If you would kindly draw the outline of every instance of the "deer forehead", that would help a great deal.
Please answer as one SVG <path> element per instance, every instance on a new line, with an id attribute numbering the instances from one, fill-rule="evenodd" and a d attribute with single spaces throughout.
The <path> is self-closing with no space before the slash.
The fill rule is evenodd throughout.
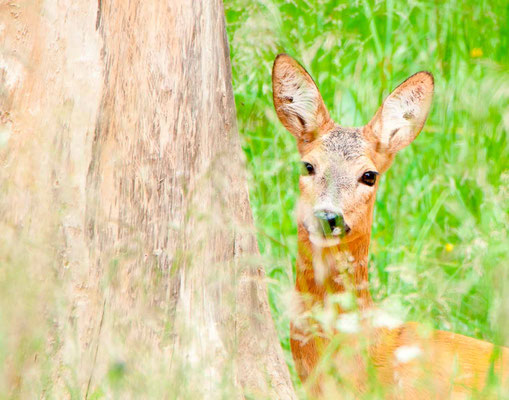
<path id="1" fill-rule="evenodd" d="M 335 126 L 331 131 L 323 134 L 309 146 L 304 155 L 304 159 L 312 161 L 314 160 L 323 165 L 328 165 L 334 169 L 340 171 L 347 166 L 351 167 L 364 158 L 369 152 L 369 143 L 363 138 L 361 128 L 354 128 Z"/>
<path id="2" fill-rule="evenodd" d="M 330 155 L 333 155 L 341 157 L 347 161 L 353 160 L 365 154 L 366 144 L 365 140 L 362 137 L 360 128 L 354 128 L 336 127 L 336 128 L 322 137 L 321 142 L 323 150 Z"/>

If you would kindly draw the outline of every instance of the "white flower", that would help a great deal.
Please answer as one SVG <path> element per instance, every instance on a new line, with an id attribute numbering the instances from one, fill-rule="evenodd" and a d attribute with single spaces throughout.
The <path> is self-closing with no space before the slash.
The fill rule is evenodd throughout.
<path id="1" fill-rule="evenodd" d="M 399 327 L 402 323 L 402 321 L 394 316 L 386 312 L 381 310 L 376 310 L 373 316 L 373 326 L 378 327 L 386 327 L 390 329 L 393 329 Z"/>
<path id="2" fill-rule="evenodd" d="M 395 356 L 397 360 L 401 363 L 406 363 L 414 359 L 422 354 L 422 351 L 420 347 L 416 346 L 399 346 L 395 351 Z"/>
<path id="3" fill-rule="evenodd" d="M 346 333 L 355 333 L 360 331 L 359 317 L 357 313 L 342 313 L 339 317 L 336 323 L 336 328 L 340 331 Z"/>

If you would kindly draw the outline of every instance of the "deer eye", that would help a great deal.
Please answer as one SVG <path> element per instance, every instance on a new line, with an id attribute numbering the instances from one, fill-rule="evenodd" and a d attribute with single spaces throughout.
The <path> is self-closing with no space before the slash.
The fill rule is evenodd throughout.
<path id="1" fill-rule="evenodd" d="M 374 185 L 376 182 L 376 178 L 378 174 L 378 172 L 372 171 L 366 171 L 362 176 L 360 180 L 363 184 L 370 186 L 374 186 Z"/>
<path id="2" fill-rule="evenodd" d="M 303 167 L 303 174 L 308 175 L 313 175 L 314 173 L 314 166 L 307 162 L 304 162 L 302 163 Z"/>

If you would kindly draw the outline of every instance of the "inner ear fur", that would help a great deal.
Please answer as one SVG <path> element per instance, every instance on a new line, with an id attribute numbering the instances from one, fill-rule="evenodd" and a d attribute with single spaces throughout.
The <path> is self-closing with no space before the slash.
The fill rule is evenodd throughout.
<path id="1" fill-rule="evenodd" d="M 303 67 L 295 60 L 291 57 L 285 54 L 280 54 L 275 59 L 272 72 L 273 98 L 275 109 L 279 119 L 289 132 L 293 134 L 297 139 L 299 145 L 312 142 L 326 126 L 333 123 L 326 108 L 320 93 L 316 85 L 311 77 Z"/>
<path id="2" fill-rule="evenodd" d="M 396 88 L 385 100 L 371 121 L 368 125 L 369 129 L 367 130 L 370 140 L 375 141 L 379 152 L 395 153 L 408 145 L 418 136 L 424 125 L 430 109 L 434 87 L 434 82 L 432 74 L 423 70 L 413 75 Z"/>

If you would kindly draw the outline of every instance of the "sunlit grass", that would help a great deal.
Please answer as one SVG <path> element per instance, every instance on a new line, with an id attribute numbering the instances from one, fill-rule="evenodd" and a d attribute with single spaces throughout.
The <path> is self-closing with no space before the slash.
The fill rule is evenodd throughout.
<path id="1" fill-rule="evenodd" d="M 392 167 L 382 179 L 376 205 L 371 251 L 370 280 L 374 297 L 379 301 L 387 299 L 400 304 L 408 320 L 417 320 L 436 328 L 449 330 L 508 346 L 507 268 L 509 264 L 507 228 L 509 224 L 509 144 L 507 138 L 509 123 L 509 5 L 504 1 L 361 1 L 343 2 L 331 1 L 233 0 L 225 2 L 233 68 L 234 87 L 240 131 L 248 161 L 251 201 L 258 230 L 258 238 L 268 274 L 272 279 L 270 298 L 280 337 L 290 362 L 288 321 L 282 299 L 293 284 L 293 271 L 296 253 L 296 224 L 293 212 L 298 194 L 298 156 L 293 137 L 280 124 L 273 110 L 270 72 L 276 53 L 285 52 L 300 60 L 314 78 L 334 119 L 344 125 L 362 125 L 368 122 L 385 96 L 408 76 L 420 70 L 428 70 L 434 74 L 436 90 L 431 113 L 423 132 L 413 144 L 398 155 Z"/>

